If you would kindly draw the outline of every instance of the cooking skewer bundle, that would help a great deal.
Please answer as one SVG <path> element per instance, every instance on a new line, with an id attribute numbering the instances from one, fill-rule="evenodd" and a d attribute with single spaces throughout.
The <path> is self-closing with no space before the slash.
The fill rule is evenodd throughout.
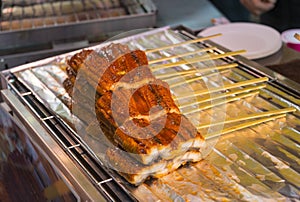
<path id="1" fill-rule="evenodd" d="M 173 57 L 148 61 L 147 53 L 175 47 L 175 45 L 147 51 L 136 50 L 132 51 L 125 45 L 117 44 L 111 44 L 97 52 L 92 50 L 84 50 L 76 54 L 68 60 L 67 72 L 69 77 L 63 84 L 74 100 L 72 107 L 79 105 L 82 113 L 75 114 L 89 125 L 86 129 L 88 134 L 96 127 L 100 126 L 108 140 L 106 152 L 107 162 L 123 176 L 129 182 L 136 185 L 140 184 L 150 176 L 159 177 L 167 174 L 188 162 L 195 162 L 203 159 L 202 150 L 206 149 L 204 138 L 197 130 L 208 126 L 203 125 L 196 127 L 181 113 L 187 114 L 210 108 L 213 104 L 203 105 L 193 111 L 184 111 L 191 103 L 177 106 L 176 101 L 194 96 L 198 96 L 229 89 L 243 88 L 218 95 L 216 99 L 226 97 L 226 101 L 216 102 L 214 105 L 222 104 L 257 94 L 258 90 L 266 86 L 258 83 L 266 82 L 268 78 L 262 78 L 230 84 L 212 89 L 207 90 L 199 89 L 192 94 L 183 94 L 174 98 L 171 93 L 169 84 L 159 79 L 171 80 L 179 76 L 184 77 L 197 74 L 195 70 L 187 70 L 174 74 L 161 74 L 158 78 L 154 76 L 153 72 L 177 66 L 230 56 L 242 53 L 244 51 L 238 51 L 221 54 L 212 54 L 194 57 L 186 60 L 155 65 L 154 64 L 172 59 Z M 208 134 L 210 138 L 237 130 L 266 121 L 282 117 L 282 113 L 293 111 L 293 109 L 288 109 L 284 111 L 277 111 L 263 116 L 276 115 L 274 116 L 238 125 L 224 130 L 216 134 Z M 225 120 L 229 122 L 236 122 L 260 117 L 256 115 L 235 120 Z M 236 67 L 236 64 L 216 66 L 218 70 Z M 202 78 L 198 76 L 184 81 L 188 83 Z M 93 113 L 94 110 L 97 120 L 89 120 Z M 175 83 L 170 87 L 179 87 L 181 83 Z M 183 42 L 184 44 L 198 42 L 198 41 Z M 190 54 L 185 54 L 177 57 L 183 57 Z M 114 147 L 109 146 L 110 142 Z"/>

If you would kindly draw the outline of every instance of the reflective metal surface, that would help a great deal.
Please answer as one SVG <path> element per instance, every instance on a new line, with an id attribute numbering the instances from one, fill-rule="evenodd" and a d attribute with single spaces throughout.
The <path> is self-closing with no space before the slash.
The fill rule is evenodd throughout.
<path id="1" fill-rule="evenodd" d="M 1 93 L 6 103 L 10 106 L 14 108 L 14 112 L 21 121 L 22 119 L 22 123 L 26 128 L 30 134 L 31 141 L 35 143 L 38 148 L 45 153 L 44 155 L 48 158 L 48 160 L 60 170 L 69 182 L 74 187 L 75 191 L 79 196 L 78 200 L 82 200 L 105 201 L 105 199 L 97 189 L 93 185 L 87 177 L 83 172 L 70 158 L 66 151 L 50 136 L 48 131 L 42 126 L 41 122 L 48 120 L 51 121 L 51 117 L 45 117 L 39 120 L 21 103 L 19 99 L 8 90 L 2 90 Z"/>
<path id="2" fill-rule="evenodd" d="M 103 167 L 103 172 L 110 174 L 111 178 L 102 179 L 104 183 L 112 182 L 129 196 L 141 201 L 174 200 L 182 201 L 186 200 L 231 201 L 288 201 L 299 200 L 299 182 L 300 176 L 299 172 L 300 116 L 300 89 L 299 85 L 263 67 L 240 56 L 230 56 L 220 59 L 197 63 L 192 66 L 199 70 L 211 67 L 211 71 L 206 74 L 194 75 L 175 78 L 165 78 L 171 87 L 172 92 L 176 98 L 186 92 L 186 86 L 192 86 L 198 90 L 213 89 L 218 87 L 259 78 L 267 77 L 268 81 L 264 83 L 265 87 L 250 95 L 243 98 L 235 99 L 236 95 L 228 96 L 225 100 L 225 104 L 219 104 L 217 97 L 222 93 L 199 97 L 207 101 L 201 104 L 188 99 L 178 102 L 179 106 L 190 105 L 190 107 L 182 108 L 182 113 L 186 115 L 195 126 L 214 123 L 218 121 L 258 113 L 291 107 L 297 110 L 281 117 L 240 130 L 221 135 L 217 141 L 208 138 L 214 128 L 203 128 L 198 130 L 207 138 L 208 150 L 208 156 L 201 162 L 188 164 L 162 178 L 149 180 L 137 187 L 130 185 L 113 171 Z M 26 87 L 30 94 L 40 102 L 42 106 L 49 107 L 51 115 L 61 120 L 62 124 L 69 134 L 64 134 L 60 137 L 55 137 L 59 142 L 66 137 L 75 137 L 80 145 L 91 155 L 91 159 L 96 160 L 101 169 L 101 149 L 93 137 L 85 137 L 83 142 L 80 136 L 72 131 L 72 124 L 68 125 L 67 123 L 74 120 L 66 105 L 70 98 L 65 93 L 61 83 L 66 77 L 64 71 L 65 59 L 76 52 L 66 54 L 18 67 L 2 73 L 3 87 L 15 92 L 18 98 L 22 97 L 18 82 Z M 173 31 L 167 27 L 147 32 L 115 41 L 127 44 L 133 49 L 138 48 L 144 50 L 184 41 L 194 37 L 183 31 L 177 30 Z M 148 55 L 149 60 L 204 48 L 215 46 L 207 54 L 221 54 L 228 51 L 212 42 L 202 42 L 195 45 L 188 45 Z M 237 63 L 239 67 L 220 71 L 216 71 L 215 66 L 222 65 L 230 63 Z M 220 130 L 233 127 L 238 123 L 224 123 L 222 127 L 213 130 Z M 175 68 L 177 72 L 190 69 L 189 64 Z M 162 69 L 153 73 L 158 77 L 164 75 L 168 72 Z M 97 50 L 107 44 L 102 44 L 91 48 Z M 90 173 L 83 163 L 79 165 Z M 177 85 L 182 79 L 186 82 L 181 85 Z M 248 123 L 247 119 L 237 124 Z M 57 85 L 53 81 L 53 75 L 56 79 Z M 181 59 L 174 59 L 171 61 L 176 62 Z M 77 143 L 68 146 L 76 147 Z M 30 109 L 31 103 L 26 104 Z M 55 128 L 48 128 L 49 131 Z M 151 68 L 155 69 L 155 64 Z M 44 74 L 39 74 L 40 70 Z M 23 117 L 24 121 L 28 118 Z M 100 185 L 104 184 L 99 181 Z M 16 104 L 13 108 L 17 108 Z"/>
<path id="3" fill-rule="evenodd" d="M 22 64 L 81 48 L 85 47 L 90 43 L 106 40 L 106 38 L 119 32 L 136 29 L 154 27 L 156 22 L 156 8 L 151 0 L 144 1 L 128 0 L 92 0 L 84 1 L 80 0 L 60 1 L 47 0 L 43 1 L 17 1 L 2 1 L 0 20 L 0 39 L 1 43 L 0 52 L 0 70 L 13 67 Z"/>

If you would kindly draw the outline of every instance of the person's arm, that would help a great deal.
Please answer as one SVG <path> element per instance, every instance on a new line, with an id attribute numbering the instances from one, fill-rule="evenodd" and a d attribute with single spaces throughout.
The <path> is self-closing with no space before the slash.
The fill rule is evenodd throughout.
<path id="1" fill-rule="evenodd" d="M 241 4 L 245 6 L 252 14 L 256 15 L 260 15 L 274 8 L 276 1 L 277 0 L 240 0 Z"/>

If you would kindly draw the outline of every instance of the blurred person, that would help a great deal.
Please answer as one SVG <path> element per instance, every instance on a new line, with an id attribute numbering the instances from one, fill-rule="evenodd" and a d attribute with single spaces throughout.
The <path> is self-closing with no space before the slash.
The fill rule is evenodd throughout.
<path id="1" fill-rule="evenodd" d="M 296 28 L 300 28 L 300 0 L 210 0 L 211 3 L 223 13 L 226 18 L 227 18 L 232 22 L 249 22 L 253 21 L 270 26 L 276 29 L 281 32 L 289 29 Z"/>
<path id="2" fill-rule="evenodd" d="M 276 29 L 281 32 L 288 29 L 296 28 L 300 28 L 300 0 L 240 0 L 240 3 L 251 13 L 256 16 L 259 16 L 259 22 L 266 25 L 270 26 Z"/>
<path id="3" fill-rule="evenodd" d="M 258 16 L 268 11 L 273 9 L 275 6 L 276 0 L 240 0 L 240 3 L 250 12 L 255 15 Z"/>
<path id="4" fill-rule="evenodd" d="M 250 21 L 250 12 L 238 1 L 240 0 L 210 0 L 211 3 L 226 17 L 229 21 L 234 22 L 242 22 L 240 21 L 246 22 Z"/>

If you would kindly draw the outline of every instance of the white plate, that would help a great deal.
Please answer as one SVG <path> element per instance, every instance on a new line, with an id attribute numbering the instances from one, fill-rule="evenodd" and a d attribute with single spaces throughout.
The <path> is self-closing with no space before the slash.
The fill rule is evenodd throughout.
<path id="1" fill-rule="evenodd" d="M 287 43 L 300 44 L 300 41 L 295 38 L 294 36 L 296 33 L 300 34 L 300 29 L 289 29 L 291 30 L 287 30 L 283 32 L 282 31 L 281 38 L 284 43 Z"/>
<path id="2" fill-rule="evenodd" d="M 256 59 L 265 57 L 270 55 L 278 51 L 281 47 L 282 43 L 280 33 L 274 29 L 270 27 L 264 25 L 253 23 L 231 23 L 227 24 L 219 25 L 210 27 L 199 33 L 199 36 L 206 36 L 219 33 L 223 35 L 210 40 L 220 45 L 233 51 L 244 49 L 248 52 L 241 54 L 249 59 Z"/>

